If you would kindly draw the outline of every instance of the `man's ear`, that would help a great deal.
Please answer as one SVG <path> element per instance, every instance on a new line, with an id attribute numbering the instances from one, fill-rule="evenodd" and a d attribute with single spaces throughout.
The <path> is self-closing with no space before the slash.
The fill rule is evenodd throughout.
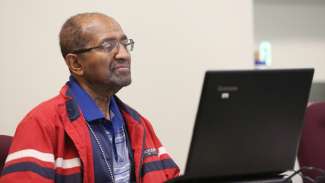
<path id="1" fill-rule="evenodd" d="M 70 53 L 65 56 L 65 61 L 67 65 L 69 68 L 70 72 L 76 75 L 81 76 L 82 76 L 84 72 L 83 69 L 82 65 L 80 64 L 80 60 L 76 54 L 75 54 Z"/>

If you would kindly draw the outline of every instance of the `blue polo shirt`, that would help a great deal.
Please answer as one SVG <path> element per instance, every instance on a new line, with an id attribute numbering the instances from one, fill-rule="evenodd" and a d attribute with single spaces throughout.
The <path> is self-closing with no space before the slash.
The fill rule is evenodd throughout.
<path id="1" fill-rule="evenodd" d="M 89 130 L 90 132 L 93 150 L 94 161 L 95 183 L 112 182 L 112 177 L 116 183 L 121 183 L 130 182 L 131 178 L 131 169 L 130 150 L 128 142 L 127 134 L 123 117 L 113 95 L 110 99 L 109 105 L 110 113 L 110 120 L 106 119 L 104 115 L 93 100 L 83 88 L 78 83 L 71 75 L 68 84 L 76 101 L 88 124 Z"/>

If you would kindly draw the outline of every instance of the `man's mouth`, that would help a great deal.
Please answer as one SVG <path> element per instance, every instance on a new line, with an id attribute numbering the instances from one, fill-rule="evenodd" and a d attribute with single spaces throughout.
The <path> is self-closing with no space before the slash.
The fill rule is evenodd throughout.
<path id="1" fill-rule="evenodd" d="M 129 72 L 130 70 L 130 69 L 129 65 L 116 65 L 114 68 L 115 71 L 122 72 Z"/>

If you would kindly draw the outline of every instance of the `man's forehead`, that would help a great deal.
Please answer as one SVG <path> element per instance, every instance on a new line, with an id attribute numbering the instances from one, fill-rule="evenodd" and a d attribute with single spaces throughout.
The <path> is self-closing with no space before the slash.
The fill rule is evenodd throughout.
<path id="1" fill-rule="evenodd" d="M 121 27 L 113 18 L 107 17 L 94 17 L 91 19 L 85 20 L 81 22 L 82 31 L 87 35 L 98 37 L 109 36 L 109 35 L 112 37 L 118 37 L 124 35 L 123 31 Z"/>
<path id="2" fill-rule="evenodd" d="M 116 22 L 113 18 L 107 17 L 91 17 L 93 18 L 88 18 L 80 21 L 81 24 L 84 29 L 92 29 L 96 28 L 105 27 L 109 29 L 121 29 L 121 28 L 117 21 Z"/>

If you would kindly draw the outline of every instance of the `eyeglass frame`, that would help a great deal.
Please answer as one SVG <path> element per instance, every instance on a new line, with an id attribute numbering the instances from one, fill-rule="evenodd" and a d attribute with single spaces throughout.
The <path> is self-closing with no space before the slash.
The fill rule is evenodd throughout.
<path id="1" fill-rule="evenodd" d="M 83 48 L 75 50 L 70 51 L 69 53 L 78 54 L 80 54 L 91 51 L 91 50 L 101 48 L 105 48 L 104 44 L 108 42 L 110 42 L 114 41 L 115 45 L 110 51 L 105 51 L 109 53 L 116 48 L 119 49 L 120 44 L 122 44 L 126 49 L 126 50 L 131 51 L 133 51 L 135 42 L 134 41 L 133 39 L 128 39 L 128 38 L 121 41 L 127 40 L 128 42 L 125 44 L 124 44 L 120 41 L 116 39 L 114 39 L 104 40 L 100 45 L 88 48 Z M 131 46 L 130 50 L 127 49 L 127 47 L 128 45 L 132 45 Z"/>

